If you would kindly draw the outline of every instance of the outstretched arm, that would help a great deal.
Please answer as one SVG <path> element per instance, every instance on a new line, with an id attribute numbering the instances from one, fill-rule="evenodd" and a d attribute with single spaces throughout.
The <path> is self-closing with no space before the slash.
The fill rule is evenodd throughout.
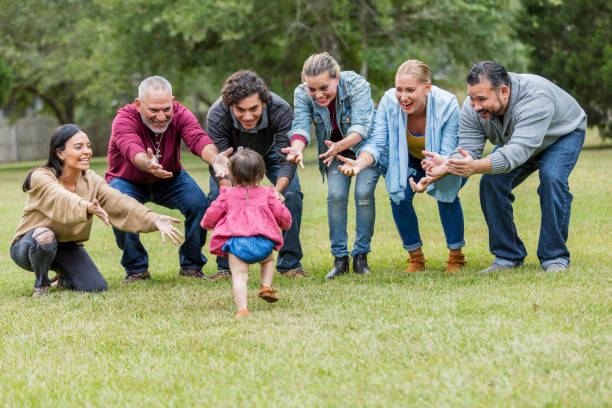
<path id="1" fill-rule="evenodd" d="M 370 167 L 374 162 L 374 158 L 369 153 L 365 152 L 361 152 L 357 158 L 358 159 L 353 160 L 342 156 L 338 156 L 338 159 L 344 163 L 344 164 L 338 166 L 338 168 L 344 175 L 349 176 L 355 176 L 361 171 L 366 168 Z"/>

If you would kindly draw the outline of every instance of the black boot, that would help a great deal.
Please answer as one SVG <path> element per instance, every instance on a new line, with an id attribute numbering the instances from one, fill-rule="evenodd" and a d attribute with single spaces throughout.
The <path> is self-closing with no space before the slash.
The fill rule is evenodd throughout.
<path id="1" fill-rule="evenodd" d="M 340 258 L 335 256 L 334 265 L 332 269 L 325 277 L 327 279 L 333 279 L 338 276 L 345 274 L 349 271 L 349 255 Z"/>
<path id="2" fill-rule="evenodd" d="M 358 254 L 353 257 L 353 272 L 357 274 L 369 274 L 371 273 L 367 260 L 367 254 L 365 253 L 360 253 L 362 254 Z"/>

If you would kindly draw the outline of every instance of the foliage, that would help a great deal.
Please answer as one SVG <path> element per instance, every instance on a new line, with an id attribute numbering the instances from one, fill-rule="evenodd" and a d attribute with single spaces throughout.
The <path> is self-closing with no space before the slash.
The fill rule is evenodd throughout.
<path id="1" fill-rule="evenodd" d="M 535 73 L 545 76 L 576 97 L 587 113 L 589 124 L 599 127 L 601 136 L 605 138 L 612 137 L 612 29 L 612 3 L 608 0 L 559 1 L 553 0 L 522 0 L 523 7 L 518 14 L 516 22 L 516 30 L 519 39 L 530 47 L 529 55 L 530 59 L 529 67 Z"/>
<path id="2" fill-rule="evenodd" d="M 154 74 L 166 76 L 173 84 L 175 95 L 190 107 L 199 109 L 199 102 L 207 106 L 217 98 L 224 79 L 234 71 L 243 68 L 256 70 L 265 78 L 273 90 L 291 101 L 293 89 L 299 81 L 302 63 L 309 54 L 326 50 L 333 54 L 345 68 L 366 74 L 372 84 L 375 100 L 391 85 L 395 69 L 406 58 L 422 58 L 445 85 L 463 85 L 464 67 L 479 59 L 495 57 L 503 59 L 516 54 L 504 27 L 513 1 L 481 0 L 477 1 L 445 0 L 440 2 L 387 0 L 293 0 L 184 0 L 178 3 L 159 0 L 34 0 L 23 2 L 0 0 L 0 19 L 12 23 L 0 25 L 0 51 L 5 57 L 13 74 L 10 96 L 13 116 L 19 116 L 35 97 L 41 97 L 47 110 L 53 113 L 59 122 L 78 122 L 86 125 L 100 117 L 109 122 L 115 110 L 133 99 L 137 85 L 142 78 Z"/>

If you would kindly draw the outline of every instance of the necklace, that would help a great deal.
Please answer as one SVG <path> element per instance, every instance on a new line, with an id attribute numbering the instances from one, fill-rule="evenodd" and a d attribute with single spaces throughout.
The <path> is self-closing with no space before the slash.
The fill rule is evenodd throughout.
<path id="1" fill-rule="evenodd" d="M 154 148 L 156 160 L 159 162 L 161 158 L 160 150 L 161 148 L 161 143 L 165 134 L 165 132 L 164 131 L 156 144 L 155 139 L 156 141 L 158 135 L 157 133 L 153 134 L 156 136 L 150 138 L 153 148 Z"/>

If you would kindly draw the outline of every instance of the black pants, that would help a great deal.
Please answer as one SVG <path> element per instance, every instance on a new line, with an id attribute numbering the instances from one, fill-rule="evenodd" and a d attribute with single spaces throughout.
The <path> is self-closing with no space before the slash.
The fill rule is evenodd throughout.
<path id="1" fill-rule="evenodd" d="M 35 229 L 32 229 L 11 246 L 10 255 L 14 262 L 22 268 L 34 272 L 36 277 L 35 287 L 49 286 L 48 270 L 54 270 L 62 276 L 64 286 L 72 290 L 90 292 L 104 291 L 108 289 L 106 281 L 82 245 L 78 245 L 73 242 L 65 242 L 57 243 L 55 237 L 49 243 L 39 243 L 32 235 Z"/>

